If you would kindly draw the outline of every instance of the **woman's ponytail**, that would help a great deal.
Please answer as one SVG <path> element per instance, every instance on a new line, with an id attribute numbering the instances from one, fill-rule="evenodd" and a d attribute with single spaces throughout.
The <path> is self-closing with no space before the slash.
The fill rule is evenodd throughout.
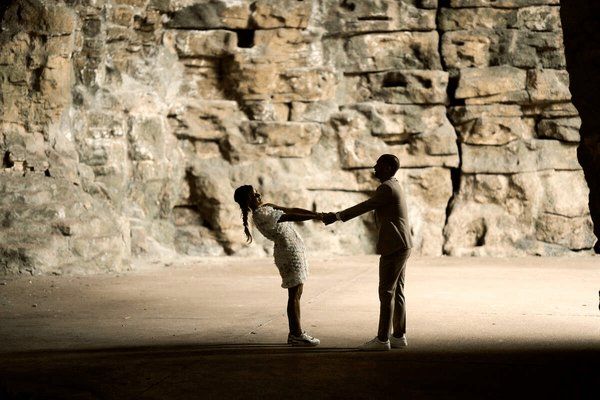
<path id="1" fill-rule="evenodd" d="M 242 217 L 244 228 L 244 232 L 247 238 L 247 243 L 251 243 L 253 239 L 248 225 L 248 216 L 249 208 L 242 208 Z"/>
<path id="2" fill-rule="evenodd" d="M 251 243 L 253 239 L 249 227 L 248 220 L 248 216 L 250 209 L 249 203 L 250 197 L 254 192 L 253 186 L 249 185 L 239 186 L 235 191 L 234 196 L 234 200 L 238 203 L 241 209 L 242 213 L 242 217 L 244 229 L 244 232 L 247 238 L 247 242 Z"/>

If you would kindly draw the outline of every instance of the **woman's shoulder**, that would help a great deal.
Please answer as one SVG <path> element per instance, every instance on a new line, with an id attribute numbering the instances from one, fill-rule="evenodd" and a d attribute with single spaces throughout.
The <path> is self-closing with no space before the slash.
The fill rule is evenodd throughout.
<path id="1" fill-rule="evenodd" d="M 264 204 L 258 207 L 253 211 L 253 215 L 260 216 L 268 215 L 272 213 L 274 209 L 270 205 L 266 204 Z"/>

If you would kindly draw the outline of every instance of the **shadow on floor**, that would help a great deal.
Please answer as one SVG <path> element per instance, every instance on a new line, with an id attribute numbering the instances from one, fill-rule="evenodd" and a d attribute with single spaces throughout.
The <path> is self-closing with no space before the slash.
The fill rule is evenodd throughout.
<path id="1" fill-rule="evenodd" d="M 257 344 L 226 344 L 119 348 L 9 353 L 0 354 L 0 399 L 235 399 L 284 398 L 288 399 L 325 398 L 361 399 L 438 398 L 456 399 L 507 398 L 600 398 L 598 375 L 600 368 L 600 349 L 561 349 L 543 350 L 519 349 L 501 350 L 484 348 L 442 351 L 402 350 L 380 353 L 365 353 L 343 348 L 295 348 L 276 343 Z"/>

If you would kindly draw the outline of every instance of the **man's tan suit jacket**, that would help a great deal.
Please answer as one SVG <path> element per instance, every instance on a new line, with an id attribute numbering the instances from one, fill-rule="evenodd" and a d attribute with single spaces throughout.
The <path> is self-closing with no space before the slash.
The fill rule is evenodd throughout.
<path id="1" fill-rule="evenodd" d="M 370 211 L 375 210 L 379 231 L 377 246 L 377 253 L 383 255 L 387 255 L 399 250 L 408 249 L 412 248 L 412 238 L 408 219 L 406 201 L 403 190 L 399 183 L 394 177 L 382 183 L 377 189 L 372 198 L 340 212 L 339 214 L 342 221 L 346 221 Z"/>

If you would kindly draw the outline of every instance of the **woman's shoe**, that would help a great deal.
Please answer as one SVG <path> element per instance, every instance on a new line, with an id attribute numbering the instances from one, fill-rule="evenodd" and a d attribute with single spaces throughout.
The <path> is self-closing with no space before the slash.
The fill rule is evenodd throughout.
<path id="1" fill-rule="evenodd" d="M 293 346 L 301 346 L 312 347 L 316 346 L 320 344 L 320 340 L 309 335 L 305 332 L 301 332 L 303 333 L 299 336 L 292 335 L 291 332 L 288 336 L 287 343 Z"/>

